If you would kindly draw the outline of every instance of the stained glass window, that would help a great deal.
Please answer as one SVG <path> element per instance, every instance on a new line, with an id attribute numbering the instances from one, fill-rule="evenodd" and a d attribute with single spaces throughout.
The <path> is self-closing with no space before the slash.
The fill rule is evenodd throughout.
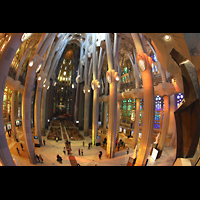
<path id="1" fill-rule="evenodd" d="M 126 123 L 130 124 L 130 121 L 132 117 L 133 119 L 132 114 L 133 116 L 132 112 L 133 114 L 133 109 L 135 109 L 135 99 L 133 99 L 129 98 L 129 99 L 126 100 L 126 99 L 121 102 L 121 121 L 122 123 Z"/>
<path id="2" fill-rule="evenodd" d="M 177 109 L 184 98 L 184 94 L 183 93 L 179 93 L 177 94 L 176 95 L 176 103 Z"/>
<path id="3" fill-rule="evenodd" d="M 163 112 L 162 113 L 163 107 L 163 98 L 161 96 L 157 95 L 155 98 L 155 119 L 154 128 L 156 129 L 160 129 L 162 128 L 163 116 L 161 116 Z"/>
<path id="4" fill-rule="evenodd" d="M 10 115 L 11 109 L 11 98 L 12 92 L 10 88 L 6 87 L 5 87 L 4 91 L 3 102 L 3 116 L 4 118 L 8 117 L 9 113 Z"/>
<path id="5" fill-rule="evenodd" d="M 144 100 L 142 99 L 140 99 L 140 113 L 139 126 L 143 126 L 143 122 L 144 112 Z"/>

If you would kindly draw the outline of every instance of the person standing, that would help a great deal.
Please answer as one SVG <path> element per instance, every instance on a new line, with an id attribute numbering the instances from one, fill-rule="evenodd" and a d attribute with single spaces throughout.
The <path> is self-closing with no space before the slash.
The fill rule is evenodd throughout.
<path id="1" fill-rule="evenodd" d="M 120 148 L 120 142 L 118 142 L 118 152 Z"/>
<path id="2" fill-rule="evenodd" d="M 64 146 L 63 151 L 63 153 L 66 154 L 66 150 Z"/>
<path id="3" fill-rule="evenodd" d="M 38 155 L 36 153 L 36 158 L 39 163 L 40 163 L 40 159 Z"/>
<path id="4" fill-rule="evenodd" d="M 70 154 L 70 152 L 69 147 L 67 150 L 69 156 Z"/>
<path id="5" fill-rule="evenodd" d="M 43 143 L 45 147 L 45 139 L 43 139 Z"/>
<path id="6" fill-rule="evenodd" d="M 41 155 L 39 155 L 39 159 L 41 162 L 42 163 L 43 163 L 43 159 Z"/>
<path id="7" fill-rule="evenodd" d="M 129 154 L 129 148 L 127 148 L 127 154 Z"/>
<path id="8" fill-rule="evenodd" d="M 23 144 L 21 142 L 20 145 L 22 149 L 22 151 L 24 151 L 23 148 Z"/>
<path id="9" fill-rule="evenodd" d="M 101 149 L 99 152 L 99 159 L 101 159 L 102 153 Z"/>
<path id="10" fill-rule="evenodd" d="M 82 157 L 83 155 L 83 149 L 81 149 Z"/>
<path id="11" fill-rule="evenodd" d="M 80 147 L 78 150 L 79 155 L 80 157 Z"/>
<path id="12" fill-rule="evenodd" d="M 18 147 L 16 149 L 18 153 L 18 155 L 20 155 Z"/>

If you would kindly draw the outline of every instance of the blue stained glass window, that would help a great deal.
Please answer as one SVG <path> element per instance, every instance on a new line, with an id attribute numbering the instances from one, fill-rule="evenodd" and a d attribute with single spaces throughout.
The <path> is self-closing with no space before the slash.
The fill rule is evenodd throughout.
<path id="1" fill-rule="evenodd" d="M 177 109 L 179 105 L 182 101 L 184 97 L 184 94 L 182 93 L 178 93 L 180 94 L 176 94 L 176 103 Z"/>
<path id="2" fill-rule="evenodd" d="M 157 62 L 157 58 L 154 53 L 153 56 L 152 55 L 154 62 Z"/>

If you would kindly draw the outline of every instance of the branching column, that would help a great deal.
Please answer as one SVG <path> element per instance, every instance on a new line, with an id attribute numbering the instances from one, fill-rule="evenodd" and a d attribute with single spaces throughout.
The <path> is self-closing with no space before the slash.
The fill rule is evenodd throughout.
<path id="1" fill-rule="evenodd" d="M 26 79 L 22 101 L 22 120 L 23 132 L 27 149 L 29 158 L 31 163 L 35 164 L 37 163 L 36 159 L 35 154 L 32 137 L 31 130 L 31 103 L 32 91 L 35 79 L 36 73 L 37 68 L 42 64 L 43 60 L 44 59 L 37 54 L 30 60 L 28 67 L 28 69 Z"/>
<path id="2" fill-rule="evenodd" d="M 15 141 L 16 141 L 17 137 L 17 135 L 15 123 L 15 94 L 18 89 L 19 91 L 19 87 L 20 83 L 19 81 L 15 81 L 14 86 L 13 90 L 12 88 L 11 104 L 11 118 L 12 132 L 12 136 Z"/>
<path id="3" fill-rule="evenodd" d="M 5 47 L 1 55 L 0 60 L 0 105 L 0 159 L 3 165 L 6 166 L 13 166 L 15 165 L 13 161 L 12 157 L 9 150 L 6 138 L 4 129 L 3 114 L 3 99 L 4 91 L 6 80 L 10 66 L 15 54 L 21 43 L 20 36 L 20 34 L 9 34 L 10 40 Z"/>
<path id="4" fill-rule="evenodd" d="M 116 136 L 117 118 L 117 82 L 115 78 L 116 77 L 116 73 L 115 70 L 109 70 L 107 73 L 107 77 L 110 77 L 109 86 L 110 93 L 109 96 L 109 122 L 107 140 L 107 155 L 109 158 L 113 158 L 114 157 L 115 143 Z"/>
<path id="5" fill-rule="evenodd" d="M 88 68 L 88 42 L 89 44 L 88 39 L 89 39 L 87 35 L 86 41 L 85 52 L 85 59 L 84 63 L 85 61 L 84 77 L 85 84 L 84 89 L 85 96 L 84 113 L 84 135 L 87 136 L 89 135 L 89 114 L 90 98 L 91 91 L 90 84 L 90 80 L 89 82 L 90 76 L 89 78 L 88 71 L 89 71 Z"/>
<path id="6" fill-rule="evenodd" d="M 46 104 L 47 88 L 51 87 L 50 86 L 50 82 L 48 81 L 46 81 L 45 86 L 44 88 L 43 86 L 42 94 L 41 109 L 41 135 L 45 136 L 46 135 L 45 128 L 45 124 L 46 120 L 44 119 L 46 119 L 45 114 L 46 114 L 45 109 L 46 111 L 45 107 L 46 107 L 45 103 Z"/>
<path id="7" fill-rule="evenodd" d="M 154 91 L 152 75 L 152 70 L 151 66 L 152 62 L 152 58 L 148 57 L 145 53 L 140 53 L 142 54 L 137 54 L 137 62 L 139 67 L 142 72 L 143 85 L 144 97 L 144 121 L 143 125 L 142 136 L 140 146 L 138 153 L 138 155 L 135 166 L 144 166 L 146 163 L 149 154 L 151 143 L 153 132 L 154 124 L 155 108 L 154 95 Z"/>
<path id="8" fill-rule="evenodd" d="M 158 143 L 158 147 L 157 147 L 161 152 L 163 149 L 164 145 L 167 132 L 168 128 L 169 120 L 169 96 L 165 96 L 163 97 L 164 99 L 164 106 L 165 104 L 164 113 L 164 118 L 162 131 L 161 136 Z"/>
<path id="9" fill-rule="evenodd" d="M 95 146 L 96 142 L 96 138 L 98 134 L 98 125 L 99 109 L 99 81 L 97 80 L 93 80 L 91 84 L 94 91 L 93 92 L 93 113 L 92 128 L 92 142 Z"/>
<path id="10" fill-rule="evenodd" d="M 108 70 L 106 74 L 106 77 L 109 84 L 109 92 L 110 90 L 109 99 L 109 123 L 107 139 L 107 156 L 108 158 L 112 158 L 114 157 L 115 143 L 116 136 L 117 116 L 117 81 L 119 81 L 119 77 L 117 72 L 115 70 L 114 59 L 115 55 L 113 56 L 112 44 L 111 41 L 109 33 L 108 33 L 105 34 L 106 47 L 108 66 Z M 115 43 L 114 46 L 116 45 Z"/>
<path id="11" fill-rule="evenodd" d="M 41 110 L 41 97 L 43 85 L 43 83 L 45 79 L 47 74 L 46 73 L 42 71 L 39 75 L 38 73 L 37 80 L 37 87 L 35 99 L 34 114 L 35 118 L 34 116 L 35 130 L 35 136 L 37 136 L 39 140 L 40 146 L 42 145 L 41 128 L 41 122 L 40 118 L 41 114 L 40 116 Z"/>
<path id="12" fill-rule="evenodd" d="M 89 129 L 88 131 L 89 127 L 89 115 L 90 99 L 91 90 L 90 86 L 86 85 L 85 85 L 84 89 L 85 93 L 85 97 L 84 112 L 84 135 L 87 136 L 89 135 Z"/>
<path id="13" fill-rule="evenodd" d="M 93 42 L 93 52 L 92 56 L 93 66 L 93 80 L 91 84 L 93 91 L 93 112 L 92 129 L 92 143 L 95 144 L 96 144 L 96 138 L 98 134 L 98 127 L 99 109 L 99 90 L 101 86 L 100 85 L 100 78 L 101 70 L 103 62 L 104 57 L 105 55 L 105 51 L 103 57 L 102 56 L 102 48 L 100 48 L 99 58 L 99 60 L 97 56 L 96 45 L 96 34 L 95 32 L 92 36 Z"/>
<path id="14" fill-rule="evenodd" d="M 140 99 L 138 98 L 136 98 L 135 105 L 135 119 L 134 132 L 133 139 L 131 147 L 135 149 L 138 139 L 139 131 L 139 127 L 140 111 Z M 130 62 L 131 60 L 133 74 L 135 78 L 135 89 L 136 91 L 139 90 L 139 72 L 136 59 L 136 54 L 134 51 L 135 65 L 132 58 L 129 52 L 127 50 L 127 52 L 129 56 Z"/>

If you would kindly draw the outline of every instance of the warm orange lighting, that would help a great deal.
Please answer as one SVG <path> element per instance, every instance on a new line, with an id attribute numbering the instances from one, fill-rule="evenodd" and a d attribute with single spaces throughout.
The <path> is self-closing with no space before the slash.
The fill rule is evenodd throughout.
<path id="1" fill-rule="evenodd" d="M 68 50 L 65 56 L 65 59 L 72 60 L 73 56 L 73 51 L 72 50 Z"/>

